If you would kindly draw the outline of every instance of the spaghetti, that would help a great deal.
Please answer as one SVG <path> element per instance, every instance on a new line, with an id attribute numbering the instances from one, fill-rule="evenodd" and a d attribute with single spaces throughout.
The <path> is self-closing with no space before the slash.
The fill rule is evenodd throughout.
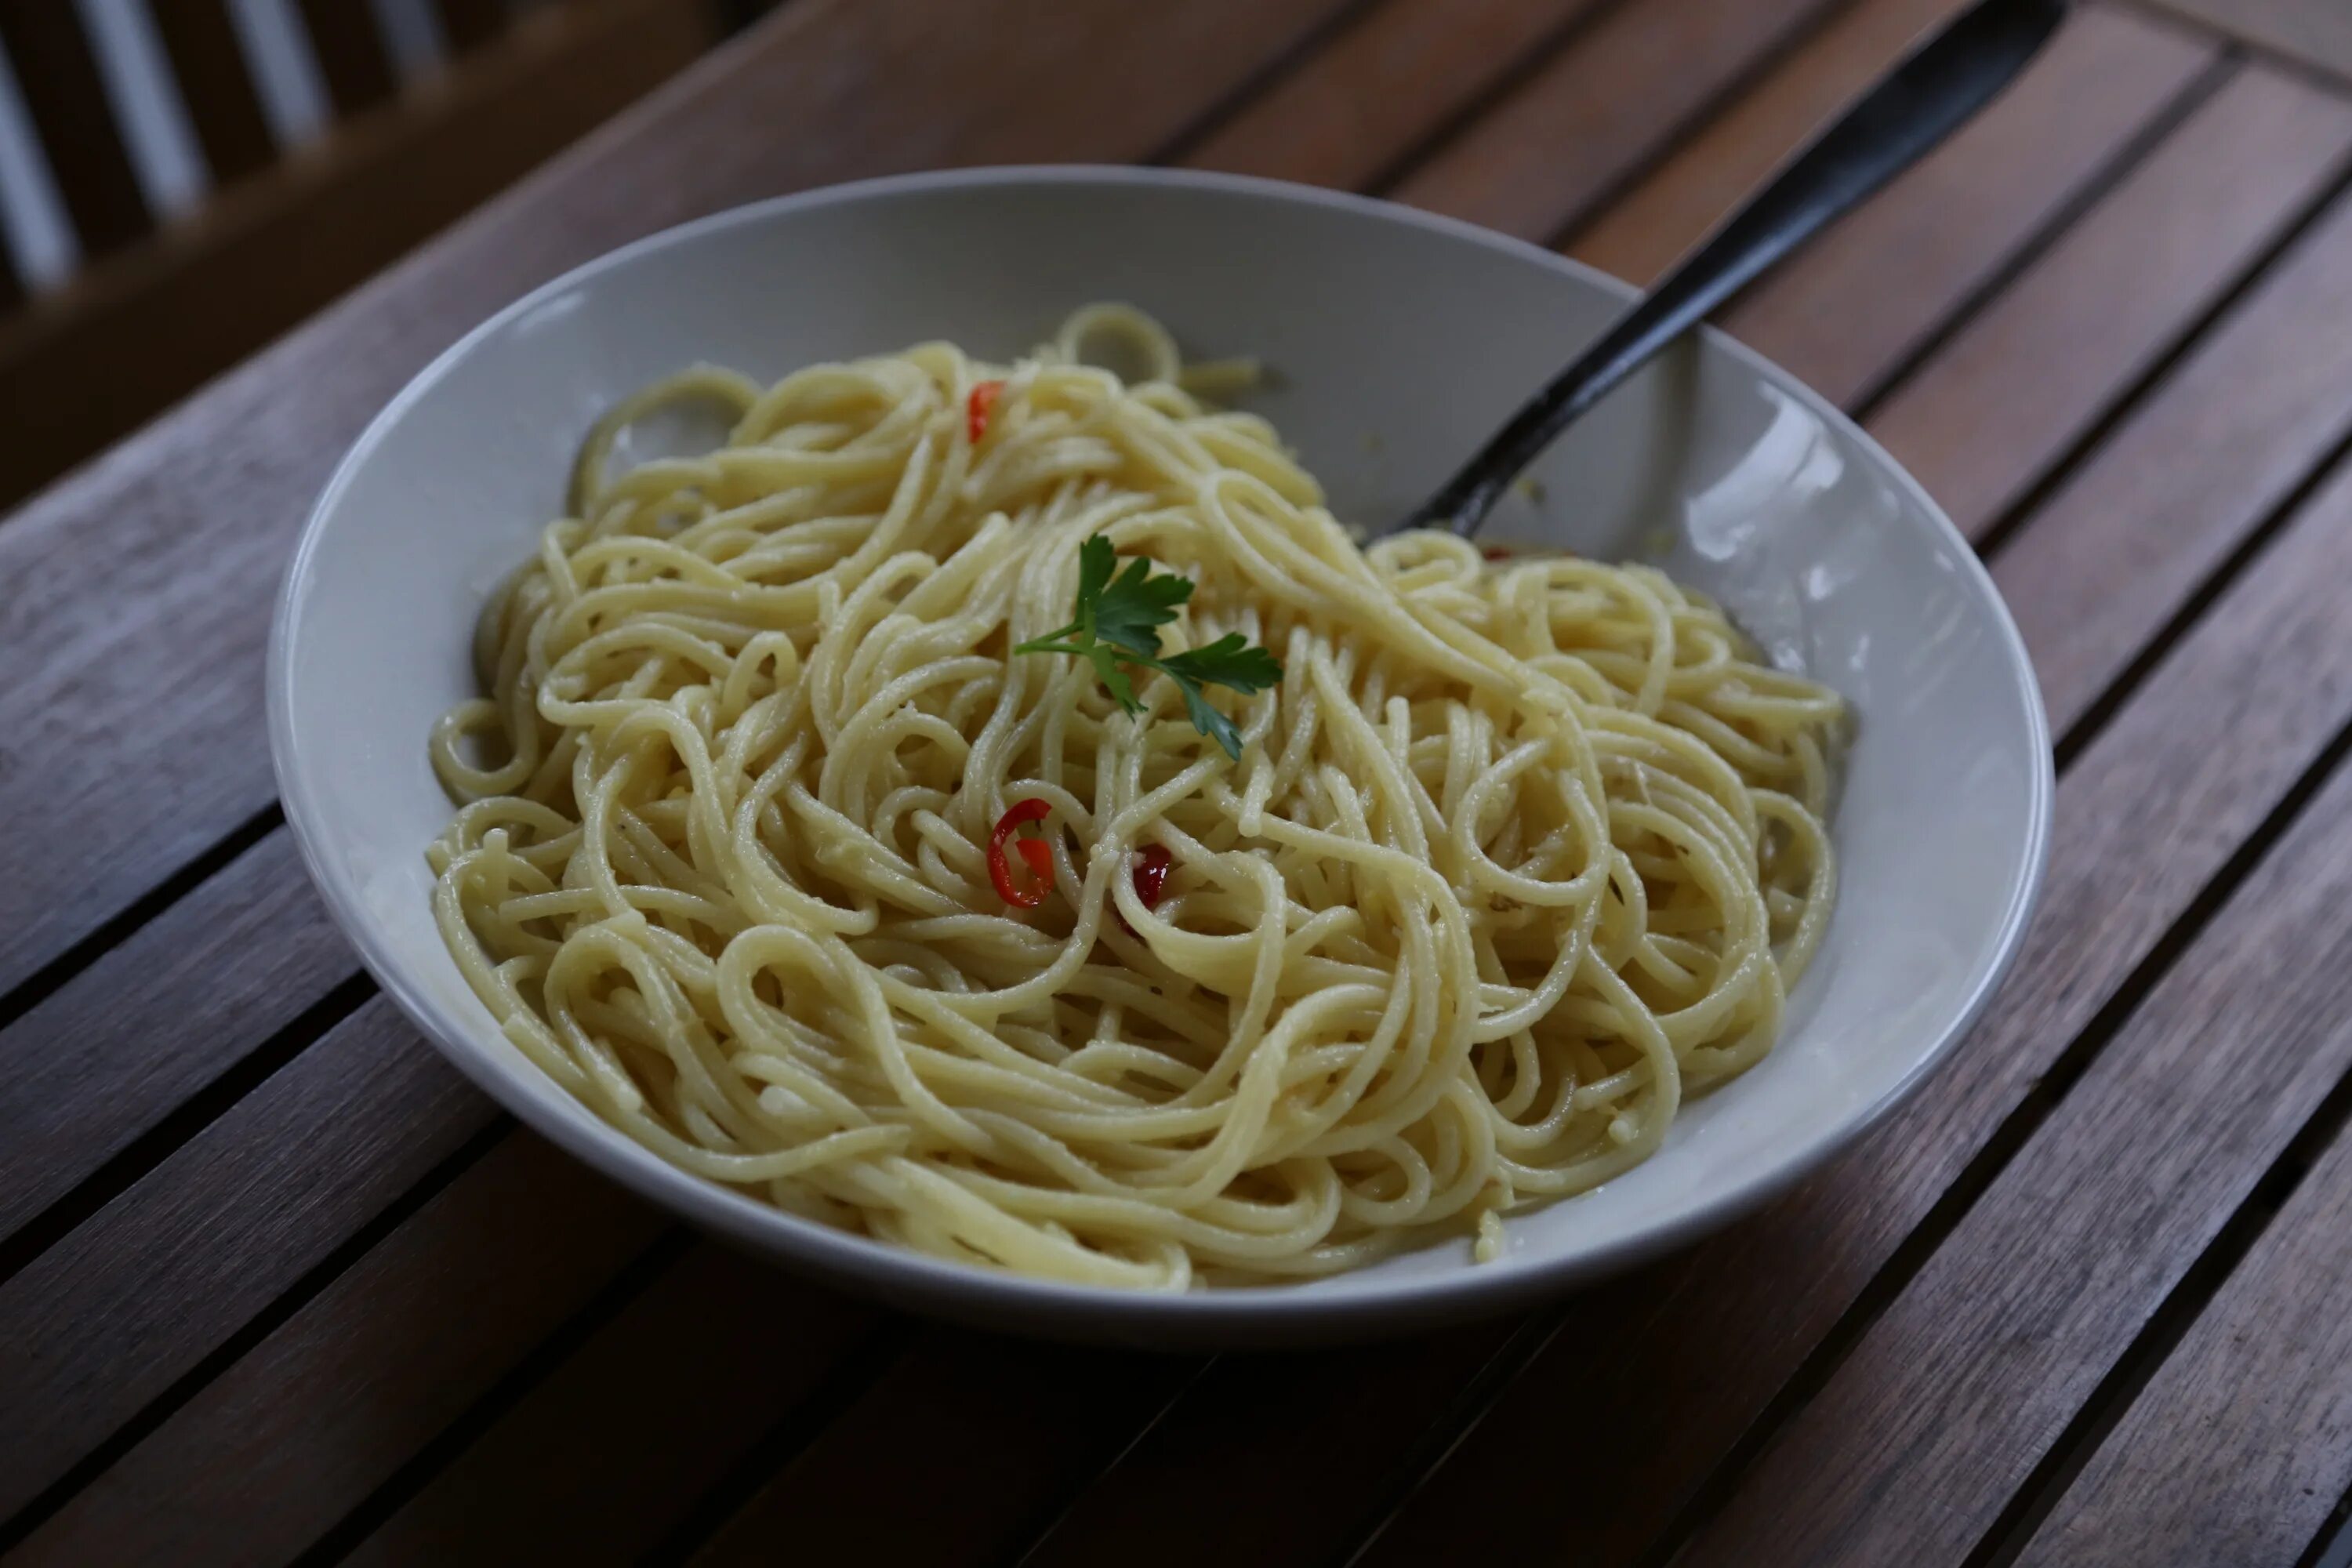
<path id="1" fill-rule="evenodd" d="M 1494 1256 L 1507 1212 L 1592 1187 L 1655 1152 L 1685 1097 L 1759 1061 L 1832 909 L 1828 761 L 1843 710 L 1828 689 L 1766 665 L 1717 608 L 1651 570 L 1549 554 L 1501 559 L 1434 532 L 1355 544 L 1263 420 L 1197 400 L 1247 367 L 1183 367 L 1166 332 L 1129 308 L 1096 306 L 1019 363 L 984 367 L 947 344 L 801 371 L 771 387 L 699 367 L 641 391 L 598 422 L 578 459 L 569 510 L 483 612 L 474 649 L 486 692 L 442 719 L 429 752 L 459 809 L 433 851 L 438 924 L 467 978 L 517 1047 L 598 1114 L 674 1164 L 800 1215 L 960 1261 L 1088 1284 L 1165 1289 L 1324 1275 L 1451 1234 Z M 1132 713 L 1086 659 L 1013 650 L 1071 622 L 1087 540 L 1192 584 L 1165 628 L 1171 649 L 1246 641 L 1280 662 L 1265 690 L 1205 689 L 1241 752 L 1232 760 L 1159 665 L 1131 664 Z M 719 450 L 609 471 L 618 434 L 652 409 L 715 400 L 735 421 Z M 1128 380 L 1083 361 L 1097 343 L 1137 361 Z"/>

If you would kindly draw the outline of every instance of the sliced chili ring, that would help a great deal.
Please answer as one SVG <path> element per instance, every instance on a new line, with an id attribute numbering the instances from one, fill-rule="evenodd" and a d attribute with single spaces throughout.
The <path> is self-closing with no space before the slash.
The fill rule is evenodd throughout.
<path id="1" fill-rule="evenodd" d="M 1018 828 L 1025 824 L 1044 820 L 1051 812 L 1050 803 L 1041 798 L 1028 797 L 1015 802 L 1003 816 L 993 829 L 987 851 L 987 859 L 991 879 L 997 892 L 1008 903 L 1023 909 L 1040 906 L 1051 883 L 1053 864 L 1050 847 L 1042 838 L 1013 838 Z M 1016 880 L 1007 851 L 1008 844 L 1018 851 L 1033 875 L 1033 885 L 1024 887 Z"/>
<path id="2" fill-rule="evenodd" d="M 1147 910 L 1155 910 L 1163 893 L 1165 881 L 1172 865 L 1172 854 L 1163 846 L 1153 844 L 1139 849 L 1131 876 L 1138 898 Z M 1113 912 L 1122 930 L 1131 936 L 1137 934 L 1131 924 L 1114 904 Z"/>
<path id="3" fill-rule="evenodd" d="M 1166 847 L 1155 843 L 1145 847 L 1139 852 L 1132 879 L 1139 900 L 1147 910 L 1155 910 L 1163 893 L 1165 883 L 1172 865 L 1172 855 Z"/>

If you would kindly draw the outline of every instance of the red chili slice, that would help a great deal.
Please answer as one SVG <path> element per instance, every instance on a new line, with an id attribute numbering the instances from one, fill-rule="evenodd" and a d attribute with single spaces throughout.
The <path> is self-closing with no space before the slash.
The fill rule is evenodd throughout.
<path id="1" fill-rule="evenodd" d="M 967 408 L 968 430 L 971 443 L 976 447 L 984 437 L 995 405 L 1006 388 L 1003 380 L 987 380 L 975 384 L 969 395 Z"/>
<path id="2" fill-rule="evenodd" d="M 1024 824 L 1040 821 L 1051 814 L 1050 803 L 1039 797 L 1027 797 L 1013 803 L 994 827 L 987 851 L 988 868 L 995 889 L 1007 903 L 1024 909 L 1040 906 L 1051 883 L 1053 865 L 1050 847 L 1040 838 L 1013 839 L 1014 832 Z M 1016 882 L 1006 849 L 1008 842 L 1018 850 L 1032 872 L 1034 885 L 1024 888 Z"/>
<path id="3" fill-rule="evenodd" d="M 1155 909 L 1162 895 L 1166 879 L 1172 864 L 1172 855 L 1165 847 L 1154 844 L 1146 846 L 1138 852 L 1131 878 L 1139 899 L 1147 910 Z M 1114 904 L 1113 914 L 1122 930 L 1131 936 L 1137 934 L 1131 924 Z"/>
<path id="4" fill-rule="evenodd" d="M 1163 846 L 1152 843 L 1139 851 L 1133 873 L 1133 883 L 1139 900 L 1147 910 L 1155 909 L 1162 895 L 1165 882 L 1172 865 L 1172 854 Z"/>
<path id="5" fill-rule="evenodd" d="M 1493 562 L 1506 561 L 1512 557 L 1512 551 L 1507 546 L 1489 544 L 1482 547 L 1482 555 L 1486 561 Z"/>

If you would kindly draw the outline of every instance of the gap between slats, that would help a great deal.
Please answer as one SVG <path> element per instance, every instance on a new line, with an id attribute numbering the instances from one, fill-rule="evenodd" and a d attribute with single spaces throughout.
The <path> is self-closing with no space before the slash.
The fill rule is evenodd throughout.
<path id="1" fill-rule="evenodd" d="M 2182 92 L 2106 161 L 2100 172 L 2065 200 L 2040 230 L 1998 265 L 1958 302 L 1949 315 L 1877 375 L 1853 399 L 1849 411 L 1855 423 L 1865 426 L 1889 397 L 1925 369 L 1990 304 L 2041 262 L 2084 216 L 2093 211 L 2238 75 L 2244 56 L 2227 50 L 2215 58 Z M 1992 546 L 1980 542 L 1979 554 L 1987 554 Z M 2261 275 L 2257 266 L 2245 281 Z"/>
<path id="2" fill-rule="evenodd" d="M 211 1382 L 251 1351 L 465 1172 L 487 1155 L 511 1131 L 512 1122 L 502 1116 L 471 1138 L 352 1234 L 260 1312 L 253 1316 L 76 1462 L 0 1526 L 0 1554 L 5 1554 L 81 1489 L 134 1447 Z"/>
<path id="3" fill-rule="evenodd" d="M 2303 1555 L 2298 1559 L 2295 1568 L 2352 1568 L 2352 1489 L 2348 1489 Z"/>
<path id="4" fill-rule="evenodd" d="M 2045 473 L 1996 516 L 1978 540 L 1978 554 L 1989 563 L 2000 557 L 2021 527 L 2057 494 L 2093 454 L 2099 450 L 2208 339 L 2214 330 L 2244 305 L 2278 261 L 2303 241 L 2352 190 L 2352 164 L 2347 164 L 2318 197 L 2307 205 L 2234 282 L 2221 290 L 2184 329 L 2056 458 Z M 1903 384 L 1892 381 L 1874 396 L 1872 411 L 1884 405 Z"/>
<path id="5" fill-rule="evenodd" d="M 2318 1157 L 2352 1122 L 2352 1074 L 2346 1074 L 2335 1086 L 2188 1270 L 2018 1489 L 1978 1544 L 1963 1561 L 1962 1568 L 2005 1568 L 2016 1562 L 2074 1480 L 2310 1173 Z M 2352 727 L 2347 727 L 2305 780 L 2298 781 L 2298 814 L 2352 749 Z"/>
<path id="6" fill-rule="evenodd" d="M 364 974 L 352 974 L 335 985 L 296 1017 L 211 1080 L 0 1244 L 0 1286 L 226 1114 L 254 1089 L 269 1079 L 363 1005 L 376 992 L 374 982 Z"/>
<path id="7" fill-rule="evenodd" d="M 602 1286 L 559 1327 L 531 1349 L 465 1410 L 294 1560 L 291 1568 L 311 1568 L 337 1563 L 419 1490 L 446 1464 L 528 1394 L 680 1260 L 694 1242 L 689 1231 L 673 1225 Z"/>

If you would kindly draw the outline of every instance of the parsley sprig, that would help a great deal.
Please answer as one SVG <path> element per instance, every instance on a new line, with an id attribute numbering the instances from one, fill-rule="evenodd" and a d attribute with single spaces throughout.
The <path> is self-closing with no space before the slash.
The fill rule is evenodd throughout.
<path id="1" fill-rule="evenodd" d="M 1098 533 L 1085 540 L 1080 551 L 1080 578 L 1072 624 L 1017 647 L 1013 653 L 1063 653 L 1087 659 L 1121 709 L 1133 715 L 1144 710 L 1123 664 L 1157 670 L 1170 677 L 1184 698 L 1189 717 L 1201 732 L 1215 740 L 1232 759 L 1240 760 L 1242 741 L 1233 722 L 1207 702 L 1202 688 L 1215 684 L 1246 695 L 1275 686 L 1283 676 L 1282 667 L 1265 647 L 1249 645 L 1240 633 L 1229 634 L 1203 647 L 1160 658 L 1159 627 L 1171 621 L 1195 588 L 1192 580 L 1171 573 L 1153 575 L 1149 559 L 1134 557 L 1121 573 L 1111 542 Z"/>

